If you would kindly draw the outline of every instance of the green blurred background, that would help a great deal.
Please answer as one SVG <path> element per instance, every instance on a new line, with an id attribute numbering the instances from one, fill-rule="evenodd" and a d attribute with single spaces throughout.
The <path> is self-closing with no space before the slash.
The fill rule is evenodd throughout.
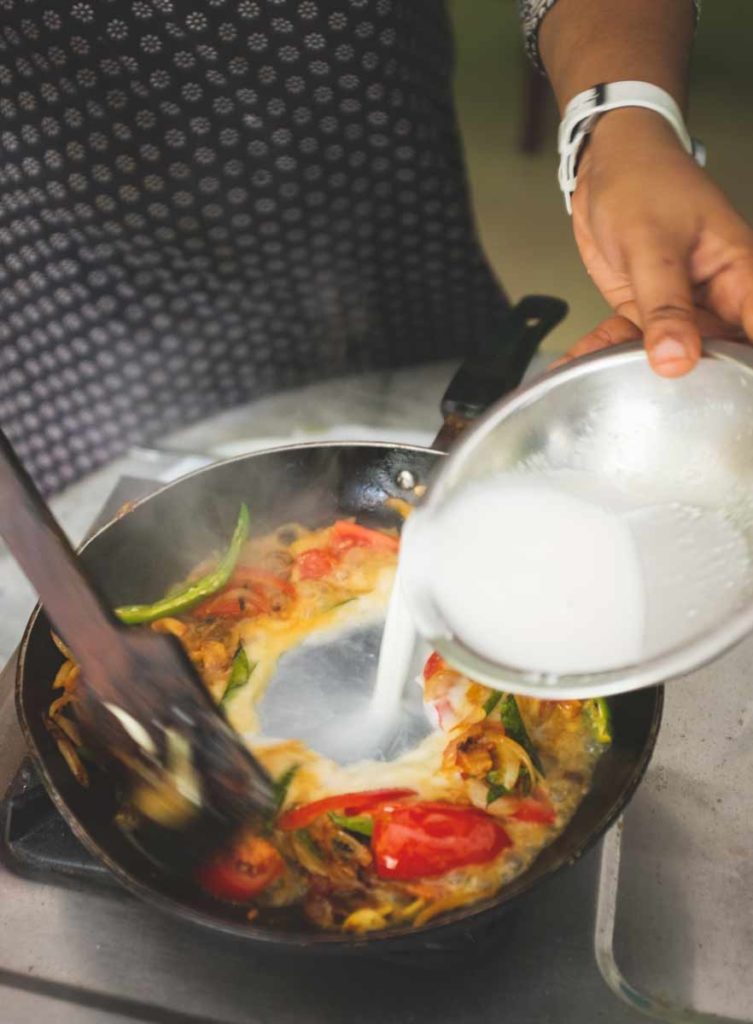
<path id="1" fill-rule="evenodd" d="M 523 51 L 515 0 L 449 0 L 455 25 L 457 54 L 456 93 L 479 231 L 493 267 L 513 299 L 527 292 L 547 292 L 567 299 L 572 313 L 547 343 L 550 350 L 563 350 L 602 318 L 607 308 L 582 269 L 556 182 L 556 110 L 553 99 L 547 97 L 542 148 L 532 154 L 522 152 L 520 141 L 529 71 Z M 692 80 L 690 123 L 692 132 L 704 141 L 708 150 L 708 168 L 749 221 L 753 222 L 753 0 L 705 0 L 696 40 Z"/>

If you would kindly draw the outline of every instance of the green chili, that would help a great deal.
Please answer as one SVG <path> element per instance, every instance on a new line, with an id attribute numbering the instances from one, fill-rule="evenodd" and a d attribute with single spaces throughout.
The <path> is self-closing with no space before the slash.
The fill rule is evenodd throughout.
<path id="1" fill-rule="evenodd" d="M 492 713 L 499 703 L 502 698 L 502 693 L 498 691 L 493 691 L 484 703 L 483 708 L 484 712 L 487 717 Z"/>
<path id="2" fill-rule="evenodd" d="M 143 605 L 128 605 L 117 608 L 115 613 L 120 620 L 128 625 L 149 623 L 164 617 L 180 615 L 214 594 L 227 584 L 236 566 L 242 548 L 248 536 L 249 524 L 249 514 L 247 506 L 243 504 L 240 509 L 236 526 L 228 548 L 214 570 L 200 578 L 181 586 L 153 604 Z"/>
<path id="3" fill-rule="evenodd" d="M 539 756 L 529 736 L 522 718 L 514 694 L 506 694 L 502 701 L 500 715 L 501 720 L 507 734 L 524 749 L 531 759 L 534 766 L 540 773 L 544 774 Z"/>
<path id="4" fill-rule="evenodd" d="M 348 816 L 330 812 L 329 817 L 336 826 L 346 831 L 370 838 L 373 833 L 373 819 L 368 815 Z"/>
<path id="5" fill-rule="evenodd" d="M 583 709 L 591 726 L 595 738 L 600 744 L 607 745 L 612 742 L 611 712 L 607 701 L 603 698 L 594 698 L 586 701 Z"/>
<path id="6" fill-rule="evenodd" d="M 490 771 L 486 776 L 486 781 L 488 786 L 486 802 L 487 806 L 501 797 L 510 795 L 510 790 L 500 781 L 501 773 L 496 771 Z"/>
<path id="7" fill-rule="evenodd" d="M 255 663 L 250 662 L 242 644 L 238 649 L 231 665 L 231 668 L 226 687 L 220 702 L 220 706 L 225 707 L 231 696 L 238 690 L 247 684 L 255 667 Z"/>
<path id="8" fill-rule="evenodd" d="M 275 816 L 279 813 L 283 806 L 291 783 L 300 766 L 297 763 L 286 770 L 278 779 L 274 780 L 273 786 L 275 794 Z"/>

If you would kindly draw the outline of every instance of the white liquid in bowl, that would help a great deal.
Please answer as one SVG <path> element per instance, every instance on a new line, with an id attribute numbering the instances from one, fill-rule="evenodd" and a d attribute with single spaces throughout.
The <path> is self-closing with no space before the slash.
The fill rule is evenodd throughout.
<path id="1" fill-rule="evenodd" d="M 452 495 L 439 510 L 417 512 L 404 531 L 402 561 L 409 588 L 427 595 L 449 631 L 466 646 L 493 663 L 555 676 L 611 670 L 629 666 L 690 640 L 740 604 L 749 574 L 749 555 L 744 537 L 728 519 L 715 510 L 651 501 L 649 495 L 624 494 L 618 488 L 577 473 L 502 474 L 469 485 Z"/>

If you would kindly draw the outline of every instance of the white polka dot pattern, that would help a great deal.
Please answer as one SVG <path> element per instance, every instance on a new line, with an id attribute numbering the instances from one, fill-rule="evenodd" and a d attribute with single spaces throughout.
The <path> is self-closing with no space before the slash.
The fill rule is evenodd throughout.
<path id="1" fill-rule="evenodd" d="M 0 0 L 0 421 L 45 492 L 53 492 L 134 443 L 157 438 L 173 428 L 260 394 L 327 375 L 443 357 L 482 346 L 495 336 L 506 301 L 479 251 L 471 221 L 451 94 L 451 39 L 441 0 L 67 0 Z"/>

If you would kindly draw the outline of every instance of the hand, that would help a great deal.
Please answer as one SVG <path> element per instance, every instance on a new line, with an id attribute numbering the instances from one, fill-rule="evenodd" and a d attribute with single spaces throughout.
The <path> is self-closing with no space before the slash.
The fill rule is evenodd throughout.
<path id="1" fill-rule="evenodd" d="M 643 336 L 650 363 L 659 374 L 672 378 L 687 373 L 700 358 L 701 336 L 753 338 L 753 233 L 707 174 L 685 152 L 671 127 L 654 112 L 631 108 L 614 111 L 598 121 L 579 167 L 577 188 L 573 198 L 573 225 L 576 241 L 586 269 L 616 313 L 579 341 L 566 355 L 568 359 Z"/>

